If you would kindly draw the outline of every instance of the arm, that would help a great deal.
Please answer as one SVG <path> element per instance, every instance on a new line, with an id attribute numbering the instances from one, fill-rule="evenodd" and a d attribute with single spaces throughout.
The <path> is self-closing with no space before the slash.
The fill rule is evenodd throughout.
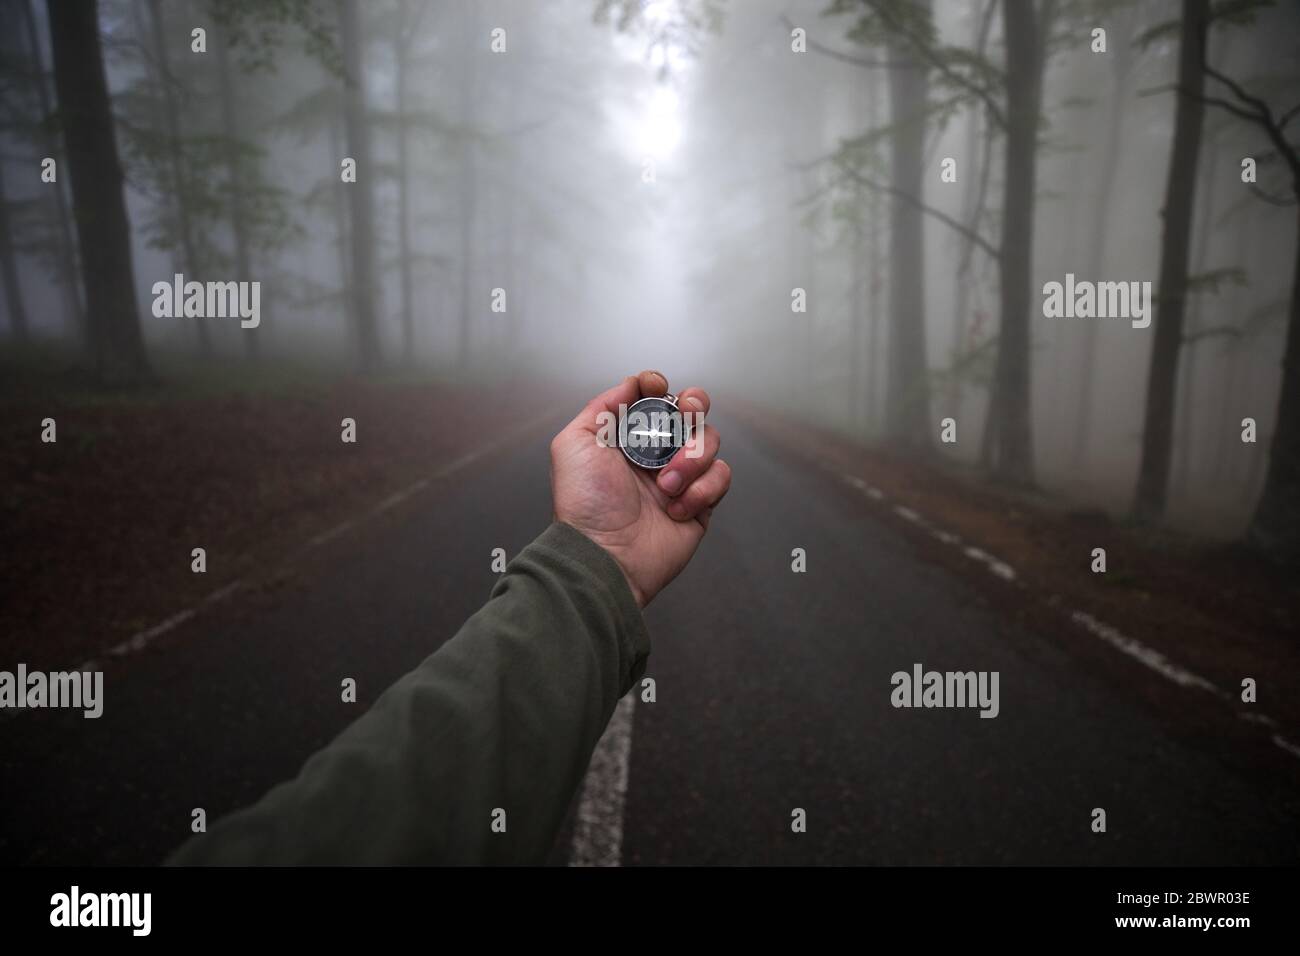
<path id="1" fill-rule="evenodd" d="M 556 522 L 512 561 L 487 602 L 447 644 L 385 692 L 369 711 L 308 761 L 296 779 L 276 787 L 255 805 L 221 821 L 179 850 L 171 864 L 470 863 L 515 863 L 544 861 L 594 748 L 619 698 L 640 678 L 649 652 L 649 637 L 624 574 L 609 554 L 571 526 Z M 494 808 L 506 810 L 506 833 L 493 833 L 490 826 Z"/>
<path id="2" fill-rule="evenodd" d="M 594 398 L 552 441 L 551 462 L 555 523 L 512 561 L 487 602 L 448 643 L 389 689 L 364 716 L 308 761 L 298 776 L 186 844 L 168 861 L 173 864 L 476 863 L 537 863 L 545 860 L 597 742 L 617 702 L 643 674 L 650 642 L 639 610 L 680 572 L 700 544 L 712 512 L 730 486 L 730 470 L 717 456 L 717 431 L 706 425 L 689 440 L 693 456 L 684 451 L 656 475 L 633 468 L 620 452 L 598 442 L 599 418 L 644 395 L 664 395 L 668 383 L 659 373 L 643 372 Z M 686 389 L 680 397 L 688 409 L 704 415 L 710 402 L 702 389 Z M 506 811 L 506 832 L 492 832 L 493 812 Z"/>

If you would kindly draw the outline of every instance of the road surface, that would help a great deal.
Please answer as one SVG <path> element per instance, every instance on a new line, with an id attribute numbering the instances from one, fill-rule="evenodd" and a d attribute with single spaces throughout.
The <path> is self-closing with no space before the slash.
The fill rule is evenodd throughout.
<path id="1" fill-rule="evenodd" d="M 973 582 L 928 562 L 912 536 L 846 483 L 802 461 L 722 410 L 715 417 L 735 482 L 693 564 L 648 610 L 656 701 L 625 701 L 553 853 L 552 862 L 647 864 L 1296 863 L 1299 836 L 1296 793 L 1285 774 L 1241 767 L 1227 751 L 1232 742 L 1138 703 L 1125 683 L 1081 662 L 1065 630 L 1028 630 L 983 598 Z M 162 634 L 141 650 L 106 662 L 104 717 L 36 710 L 0 719 L 0 863 L 155 863 L 186 838 L 196 806 L 215 819 L 285 779 L 398 677 L 435 649 L 482 602 L 493 583 L 491 551 L 521 549 L 550 520 L 546 428 L 489 451 L 376 515 L 371 514 Z M 999 715 L 983 720 L 976 709 L 902 709 L 891 706 L 891 675 L 919 663 L 927 669 L 999 672 Z M 359 704 L 340 701 L 342 678 L 357 679 Z M 807 551 L 806 573 L 791 571 L 793 548 Z M 1106 811 L 1106 833 L 1093 833 L 1094 808 Z M 806 815 L 806 832 L 791 829 L 796 809 Z"/>

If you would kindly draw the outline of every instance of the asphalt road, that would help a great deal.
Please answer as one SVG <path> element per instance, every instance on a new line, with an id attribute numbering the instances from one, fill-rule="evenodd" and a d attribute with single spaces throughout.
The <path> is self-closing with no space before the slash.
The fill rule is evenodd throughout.
<path id="1" fill-rule="evenodd" d="M 1285 776 L 1241 769 L 1220 738 L 1181 727 L 1177 714 L 1153 710 L 1097 667 L 1083 667 L 1064 635 L 1011 622 L 970 581 L 928 562 L 914 540 L 843 482 L 801 462 L 720 411 L 716 416 L 735 483 L 693 564 L 649 610 L 657 700 L 632 709 L 620 837 L 624 864 L 1295 863 L 1300 859 L 1297 796 Z M 0 718 L 0 863 L 154 863 L 188 836 L 192 808 L 204 807 L 210 819 L 255 799 L 329 740 L 397 677 L 432 651 L 482 602 L 492 584 L 491 549 L 517 553 L 549 520 L 545 431 L 489 454 L 256 581 L 135 653 L 106 664 L 104 717 L 44 711 Z M 891 675 L 919 663 L 928 669 L 999 672 L 999 716 L 982 720 L 975 709 L 899 709 L 891 706 Z M 340 702 L 341 678 L 357 679 L 360 703 Z M 553 862 L 566 862 L 572 843 L 572 821 L 557 845 Z M 791 549 L 806 549 L 807 573 L 791 572 Z M 1107 832 L 1092 832 L 1093 810 L 1106 810 Z M 794 809 L 806 811 L 806 833 L 791 832 Z"/>

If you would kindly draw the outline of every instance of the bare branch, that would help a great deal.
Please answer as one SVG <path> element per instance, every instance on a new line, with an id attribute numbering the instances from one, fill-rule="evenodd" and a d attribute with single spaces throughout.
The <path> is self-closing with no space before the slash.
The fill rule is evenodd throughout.
<path id="1" fill-rule="evenodd" d="M 933 68 L 955 85 L 974 95 L 981 100 L 989 111 L 989 115 L 1000 128 L 1006 129 L 1006 118 L 996 98 L 986 89 L 947 65 L 923 39 L 916 36 L 903 24 L 891 16 L 887 9 L 887 4 L 883 4 L 876 0 L 867 0 L 868 4 L 892 31 L 903 37 L 907 42 L 910 48 Z"/>
<path id="2" fill-rule="evenodd" d="M 1240 100 L 1255 109 L 1263 121 L 1269 124 L 1273 123 L 1271 112 L 1265 102 L 1249 94 L 1237 83 L 1229 77 L 1210 66 L 1207 62 L 1203 62 L 1203 69 L 1207 75 L 1223 84 Z"/>
<path id="3" fill-rule="evenodd" d="M 1250 122 L 1263 125 L 1262 118 L 1258 114 L 1246 110 L 1234 103 L 1215 97 L 1202 95 L 1198 98 L 1204 103 L 1222 108 L 1233 114 Z"/>
<path id="4" fill-rule="evenodd" d="M 1000 250 L 981 235 L 944 213 L 929 206 L 916 197 L 891 185 L 879 182 L 841 165 L 840 170 L 844 176 L 870 189 L 886 193 L 896 197 L 947 225 L 995 259 L 1000 256 Z"/>
<path id="5" fill-rule="evenodd" d="M 811 49 L 822 54 L 864 69 L 873 69 L 877 68 L 894 69 L 915 68 L 913 64 L 866 59 L 833 49 L 815 41 L 809 39 L 808 44 Z M 782 15 L 781 20 L 788 30 L 794 30 L 795 26 L 786 15 Z"/>
<path id="6" fill-rule="evenodd" d="M 1249 94 L 1237 83 L 1229 77 L 1212 67 L 1202 59 L 1202 66 L 1207 75 L 1223 84 L 1241 101 L 1251 107 L 1254 111 L 1253 115 L 1244 110 L 1229 106 L 1225 101 L 1206 98 L 1206 101 L 1226 108 L 1238 115 L 1251 120 L 1262 127 L 1288 165 L 1292 174 L 1294 191 L 1300 196 L 1300 157 L 1295 149 L 1286 139 L 1279 124 L 1274 121 L 1271 111 L 1266 102 Z"/>

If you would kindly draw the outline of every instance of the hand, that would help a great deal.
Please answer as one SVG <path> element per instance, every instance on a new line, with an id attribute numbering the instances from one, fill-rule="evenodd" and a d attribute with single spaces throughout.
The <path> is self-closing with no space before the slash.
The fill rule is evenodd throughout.
<path id="1" fill-rule="evenodd" d="M 555 519 L 570 524 L 610 553 L 623 571 L 639 606 L 643 607 L 684 568 L 703 539 L 712 511 L 730 488 L 730 466 L 716 457 L 721 440 L 712 426 L 699 427 L 666 467 L 655 472 L 632 466 L 619 448 L 602 445 L 598 439 L 603 412 L 618 415 L 620 405 L 630 405 L 642 397 L 666 395 L 669 383 L 659 372 L 643 371 L 596 397 L 551 442 L 551 476 Z M 677 397 L 680 410 L 705 416 L 709 409 L 709 396 L 701 388 L 687 388 Z"/>

